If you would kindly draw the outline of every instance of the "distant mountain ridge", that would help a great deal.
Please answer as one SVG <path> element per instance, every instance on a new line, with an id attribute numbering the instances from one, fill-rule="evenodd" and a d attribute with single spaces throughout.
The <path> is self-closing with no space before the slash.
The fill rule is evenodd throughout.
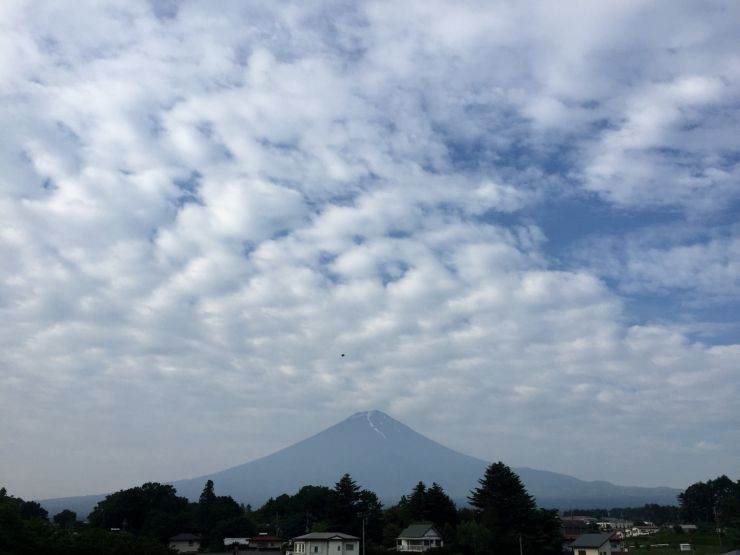
<path id="1" fill-rule="evenodd" d="M 239 502 L 258 507 L 268 499 L 284 493 L 293 494 L 306 484 L 333 486 L 344 473 L 349 473 L 363 487 L 374 491 L 386 505 L 395 503 L 418 482 L 438 482 L 459 505 L 466 503 L 467 496 L 490 463 L 452 450 L 422 435 L 379 410 L 357 413 L 317 434 L 267 456 L 227 469 L 195 478 L 171 482 L 179 494 L 196 501 L 207 479 L 213 480 L 218 494 L 231 496 Z M 618 486 L 604 481 L 585 481 L 562 474 L 523 467 L 514 469 L 540 506 L 564 509 L 572 508 L 641 506 L 647 503 L 674 504 L 681 490 L 661 487 L 655 488 Z M 80 515 L 86 515 L 104 495 L 44 500 L 42 504 L 52 515 L 66 507 L 76 511 Z"/>

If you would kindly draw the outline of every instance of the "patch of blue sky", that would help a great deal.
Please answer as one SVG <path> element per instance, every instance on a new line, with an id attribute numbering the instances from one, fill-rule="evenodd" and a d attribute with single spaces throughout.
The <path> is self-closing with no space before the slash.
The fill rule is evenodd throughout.
<path id="1" fill-rule="evenodd" d="M 293 230 L 288 228 L 282 228 L 270 234 L 270 239 L 273 240 L 277 240 L 289 236 Z"/>
<path id="2" fill-rule="evenodd" d="M 355 5 L 351 3 L 343 5 L 335 5 L 330 15 L 325 12 L 318 12 L 308 17 L 306 22 L 320 37 L 319 43 L 322 48 L 334 53 L 333 59 L 345 65 L 352 65 L 361 60 L 367 54 L 366 36 L 365 32 L 368 27 L 368 22 L 362 9 Z"/>
<path id="3" fill-rule="evenodd" d="M 202 179 L 202 175 L 200 172 L 193 170 L 187 177 L 181 178 L 176 178 L 172 181 L 179 190 L 181 194 L 176 199 L 177 206 L 180 207 L 186 204 L 191 203 L 202 204 L 199 194 L 199 190 Z"/>
<path id="4" fill-rule="evenodd" d="M 547 238 L 546 248 L 549 255 L 566 262 L 573 255 L 572 250 L 580 242 L 593 237 L 618 237 L 645 228 L 683 221 L 683 215 L 679 210 L 667 208 L 648 208 L 625 210 L 603 200 L 597 195 L 585 193 L 578 195 L 556 196 L 526 208 L 520 216 L 532 219 L 540 228 Z"/>
<path id="5" fill-rule="evenodd" d="M 146 117 L 145 122 L 148 132 L 154 137 L 159 137 L 163 135 L 166 131 L 166 130 L 160 119 L 157 115 L 153 114 L 147 114 Z"/>
<path id="6" fill-rule="evenodd" d="M 735 344 L 740 340 L 740 325 L 737 321 L 737 315 L 740 311 L 740 300 L 705 306 L 696 305 L 685 296 L 675 291 L 659 293 L 646 293 L 623 295 L 622 299 L 625 310 L 626 323 L 630 325 L 662 324 L 680 327 L 689 340 L 711 345 Z"/>
<path id="7" fill-rule="evenodd" d="M 505 177 L 513 183 L 527 182 L 530 178 L 529 174 L 521 172 L 535 168 L 538 173 L 564 177 L 575 168 L 574 160 L 578 153 L 576 143 L 562 141 L 538 142 L 523 135 L 511 137 L 503 141 L 492 141 L 490 136 L 464 137 L 445 136 L 444 144 L 448 155 L 448 163 L 455 171 L 474 172 L 494 172 Z"/>
<path id="8" fill-rule="evenodd" d="M 385 265 L 379 269 L 379 277 L 384 287 L 387 287 L 388 285 L 401 280 L 411 267 L 410 265 L 399 261 L 400 262 Z"/>
<path id="9" fill-rule="evenodd" d="M 254 241 L 243 241 L 241 245 L 242 254 L 245 258 L 249 258 L 256 249 L 257 245 Z"/>
<path id="10" fill-rule="evenodd" d="M 334 285 L 340 283 L 341 279 L 339 275 L 331 269 L 332 265 L 337 258 L 337 254 L 326 251 L 320 251 L 318 259 L 318 271 L 327 281 Z"/>
<path id="11" fill-rule="evenodd" d="M 385 234 L 387 237 L 395 239 L 405 239 L 409 238 L 413 235 L 409 230 L 397 229 L 392 229 Z"/>
<path id="12" fill-rule="evenodd" d="M 153 13 L 157 19 L 163 21 L 175 19 L 177 17 L 179 9 L 179 0 L 150 0 L 150 5 Z"/>

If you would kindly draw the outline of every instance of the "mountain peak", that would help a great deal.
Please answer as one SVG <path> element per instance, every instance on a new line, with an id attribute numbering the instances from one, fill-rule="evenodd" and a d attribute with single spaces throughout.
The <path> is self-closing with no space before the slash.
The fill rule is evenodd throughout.
<path id="1" fill-rule="evenodd" d="M 365 411 L 360 411 L 353 414 L 349 417 L 350 419 L 359 418 L 365 418 L 370 417 L 391 419 L 391 417 L 385 413 L 376 409 Z"/>
<path id="2" fill-rule="evenodd" d="M 384 503 L 394 503 L 421 481 L 427 484 L 439 483 L 454 500 L 465 503 L 468 495 L 485 471 L 489 463 L 450 449 L 422 435 L 378 409 L 355 413 L 342 421 L 312 436 L 265 457 L 204 476 L 173 482 L 179 494 L 197 500 L 207 479 L 211 479 L 217 484 L 218 490 L 234 497 L 237 501 L 258 506 L 271 497 L 294 492 L 307 484 L 331 487 L 343 474 L 348 473 L 363 487 L 375 492 Z M 648 503 L 675 504 L 678 491 L 665 488 L 622 487 L 602 482 L 584 482 L 570 476 L 526 468 L 514 468 L 522 481 L 540 506 L 566 508 L 577 506 L 641 506 Z M 79 499 L 74 504 L 67 498 L 43 503 L 50 514 L 72 507 L 80 514 L 87 514 L 103 496 L 93 496 Z"/>
<path id="3" fill-rule="evenodd" d="M 370 410 L 355 413 L 346 420 L 349 421 L 361 421 L 365 424 L 384 441 L 388 441 L 388 438 L 382 429 L 388 424 L 396 421 L 383 412 L 378 410 Z"/>

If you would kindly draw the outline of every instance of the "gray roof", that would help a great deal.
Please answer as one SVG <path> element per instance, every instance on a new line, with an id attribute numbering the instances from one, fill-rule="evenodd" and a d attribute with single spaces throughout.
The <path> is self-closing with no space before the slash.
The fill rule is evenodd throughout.
<path id="1" fill-rule="evenodd" d="M 431 523 L 417 523 L 409 526 L 399 534 L 398 538 L 420 538 L 424 536 L 431 528 L 437 536 L 440 536 L 439 532 L 437 531 Z"/>
<path id="2" fill-rule="evenodd" d="M 338 532 L 314 532 L 312 533 L 306 534 L 293 538 L 295 540 L 330 540 L 334 539 L 347 540 L 359 540 L 360 538 L 351 535 Z"/>
<path id="3" fill-rule="evenodd" d="M 570 547 L 574 547 L 597 548 L 608 542 L 611 536 L 611 533 L 601 533 L 599 534 L 583 534 L 570 544 Z"/>
<path id="4" fill-rule="evenodd" d="M 189 533 L 182 533 L 177 535 L 170 538 L 170 541 L 200 541 L 202 536 Z"/>

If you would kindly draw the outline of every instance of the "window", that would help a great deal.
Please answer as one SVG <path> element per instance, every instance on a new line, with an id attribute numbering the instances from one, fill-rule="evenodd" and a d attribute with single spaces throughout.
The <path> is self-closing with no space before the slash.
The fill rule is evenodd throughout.
<path id="1" fill-rule="evenodd" d="M 297 542 L 295 545 L 295 552 L 298 553 L 305 553 L 305 544 L 302 542 Z"/>
<path id="2" fill-rule="evenodd" d="M 354 551 L 354 545 L 355 544 L 349 543 L 345 545 L 345 550 L 348 551 Z"/>
<path id="3" fill-rule="evenodd" d="M 313 551 L 315 553 L 319 553 L 319 546 L 314 546 Z"/>
<path id="4" fill-rule="evenodd" d="M 586 555 L 586 550 L 580 550 L 579 548 L 578 553 L 578 555 Z"/>

